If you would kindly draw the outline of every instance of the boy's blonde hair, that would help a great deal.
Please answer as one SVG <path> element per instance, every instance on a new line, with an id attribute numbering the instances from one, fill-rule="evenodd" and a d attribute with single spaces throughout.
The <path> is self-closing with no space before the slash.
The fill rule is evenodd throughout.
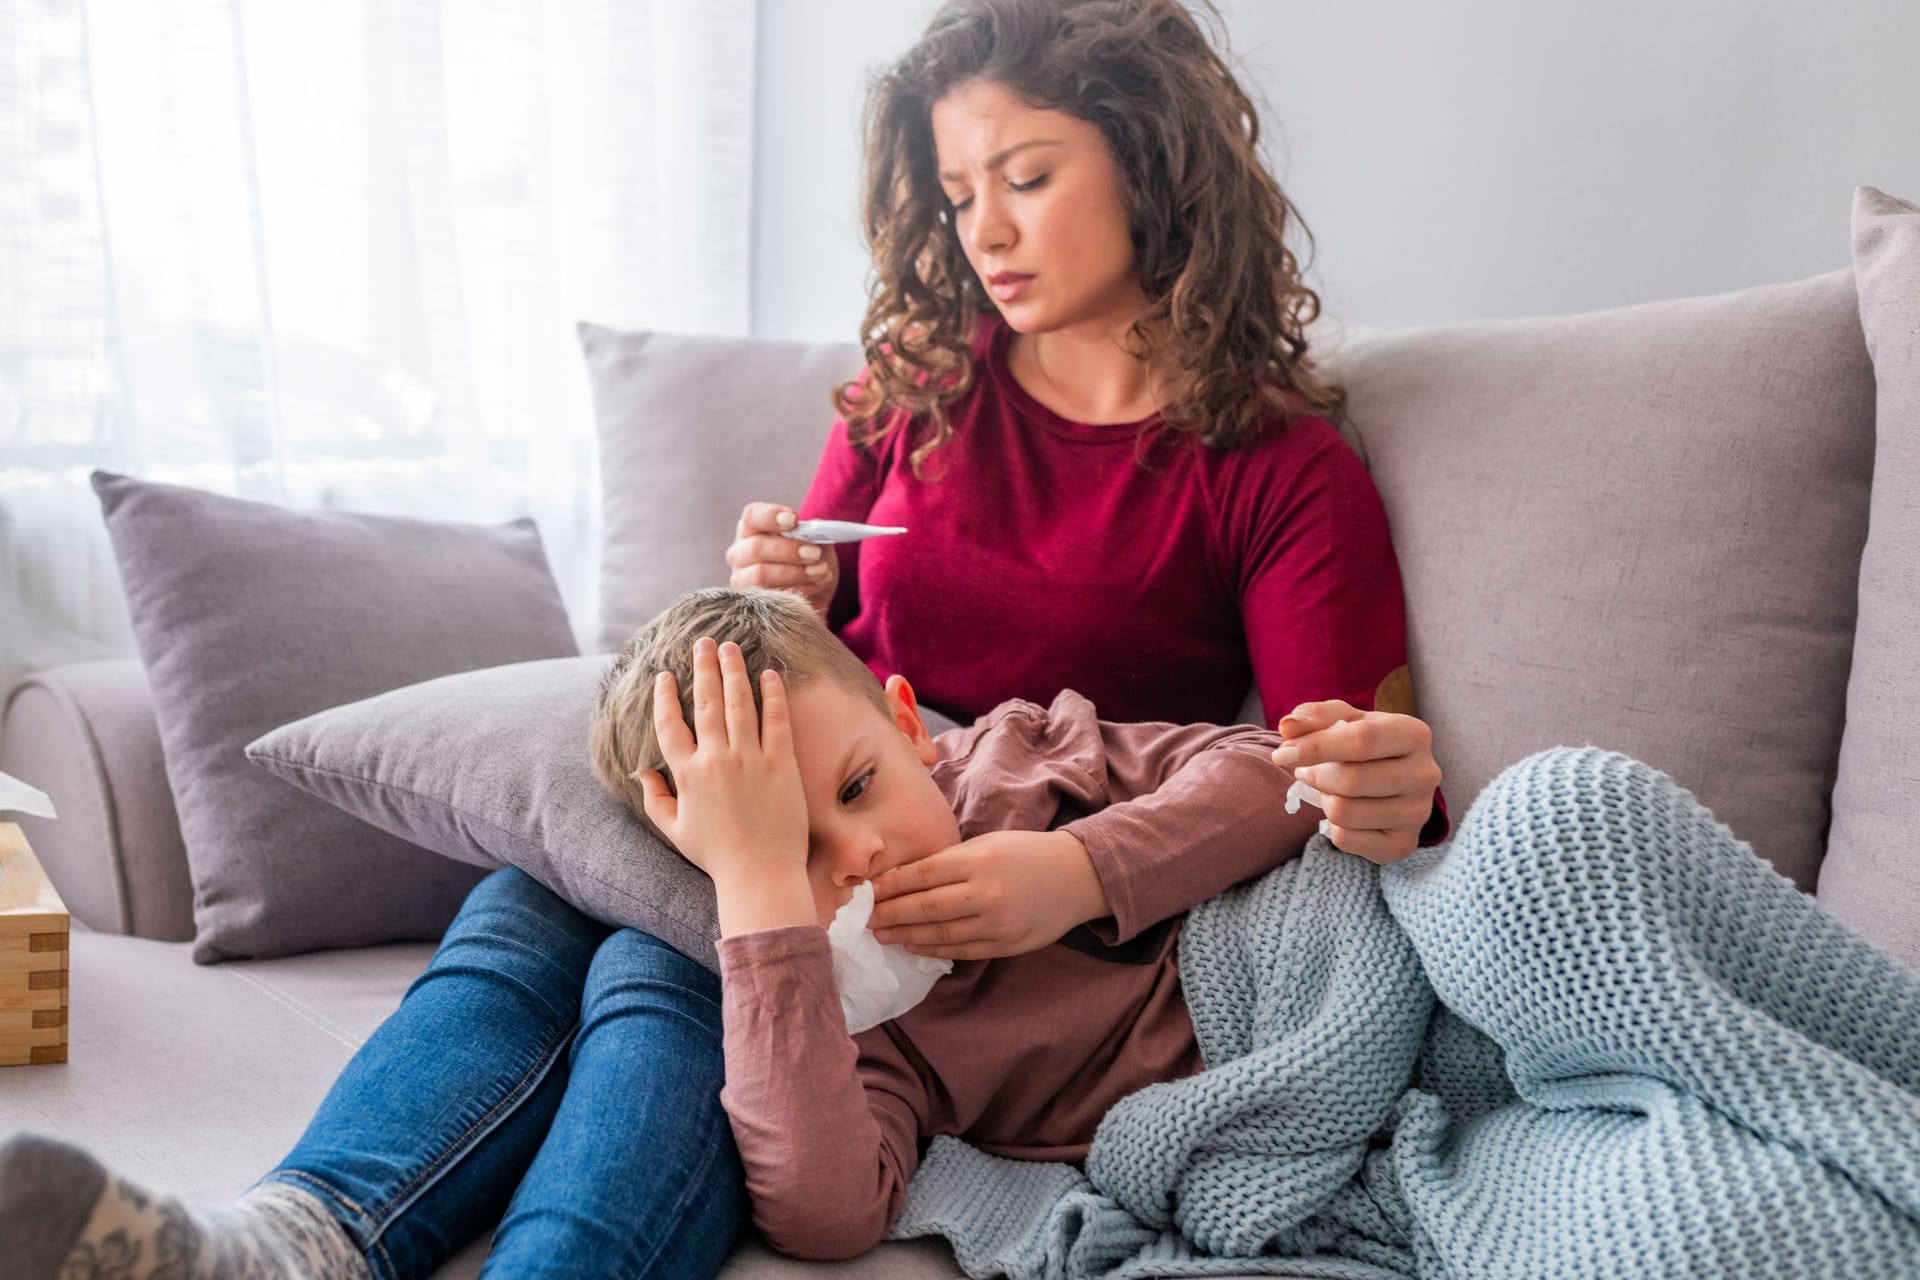
<path id="1" fill-rule="evenodd" d="M 642 788 L 632 773 L 660 769 L 673 784 L 655 730 L 653 696 L 657 674 L 665 669 L 675 676 L 683 719 L 693 722 L 693 646 L 702 636 L 740 646 L 752 685 L 757 711 L 761 704 L 760 673 L 769 667 L 777 671 L 790 689 L 826 678 L 869 699 L 884 715 L 892 716 L 882 688 L 870 669 L 839 640 L 806 602 L 791 593 L 760 588 L 711 588 L 689 592 L 634 633 L 621 648 L 600 686 L 588 742 L 596 774 L 605 788 L 658 835 L 645 813 Z"/>

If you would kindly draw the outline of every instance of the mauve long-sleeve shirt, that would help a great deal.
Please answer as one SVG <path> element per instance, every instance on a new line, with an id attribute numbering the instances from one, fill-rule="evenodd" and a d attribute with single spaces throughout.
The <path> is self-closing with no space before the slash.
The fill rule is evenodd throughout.
<path id="1" fill-rule="evenodd" d="M 1085 845 L 1114 913 L 1090 929 L 1021 956 L 957 963 L 923 1002 L 899 1018 L 850 1038 L 839 1006 L 825 928 L 814 924 L 762 930 L 720 939 L 726 1083 L 722 1094 L 743 1162 L 755 1222 L 775 1249 L 803 1258 L 848 1258 L 878 1243 L 897 1216 L 927 1138 L 952 1133 L 989 1152 L 1013 1158 L 1080 1161 L 1108 1107 L 1141 1086 L 1194 1074 L 1202 1065 L 1177 966 L 1178 923 L 1188 908 L 1297 854 L 1316 827 L 1318 811 L 1284 812 L 1290 772 L 1270 762 L 1277 735 L 1253 727 L 1102 722 L 1087 698 L 1064 691 L 1047 708 L 1016 700 L 941 738 L 933 776 L 953 805 L 963 838 L 1000 830 L 1046 830 L 1064 804 L 1082 815 L 1063 826 Z"/>

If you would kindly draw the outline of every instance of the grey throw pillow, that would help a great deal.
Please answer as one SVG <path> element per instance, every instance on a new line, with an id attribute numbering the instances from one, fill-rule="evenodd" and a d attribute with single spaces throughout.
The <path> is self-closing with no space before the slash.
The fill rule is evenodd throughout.
<path id="1" fill-rule="evenodd" d="M 93 476 L 126 593 L 134 635 L 151 683 L 154 709 L 194 889 L 195 960 L 200 962 L 439 936 L 479 874 L 379 831 L 251 767 L 242 749 L 263 732 L 312 712 L 448 673 L 578 652 L 566 614 L 531 520 L 490 527 L 328 511 L 300 511 L 97 471 Z"/>
<path id="2" fill-rule="evenodd" d="M 482 867 L 516 866 L 598 921 L 645 931 L 716 972 L 718 927 L 711 880 L 646 828 L 599 785 L 588 752 L 588 724 L 610 654 L 527 663 L 449 676 L 324 711 L 276 729 L 248 746 L 246 755 L 269 771 L 374 826 L 460 862 Z M 928 728 L 937 734 L 955 726 L 928 712 Z"/>
<path id="3" fill-rule="evenodd" d="M 1795 283 L 1582 315 L 1389 331 L 1354 340 L 1333 363 L 1390 517 L 1408 599 L 1410 664 L 1456 815 L 1506 765 L 1544 746 L 1591 743 L 1637 756 L 1670 773 L 1801 888 L 1811 892 L 1824 846 L 1828 796 L 1838 756 L 1873 457 L 1874 387 L 1850 272 Z"/>
<path id="4" fill-rule="evenodd" d="M 1853 240 L 1860 315 L 1877 382 L 1877 432 L 1869 534 L 1859 571 L 1859 611 L 1828 853 L 1819 880 L 1819 901 L 1908 966 L 1920 970 L 1920 787 L 1915 781 L 1920 739 L 1912 711 L 1920 704 L 1920 207 L 1867 187 L 1854 193 Z"/>
<path id="5" fill-rule="evenodd" d="M 608 924 L 640 928 L 717 972 L 717 923 L 711 880 L 653 834 L 601 787 L 593 771 L 587 745 L 589 721 L 610 654 L 516 664 L 444 677 L 327 710 L 275 729 L 247 747 L 247 756 L 268 771 L 371 825 L 461 863 L 488 868 L 516 866 L 588 914 Z"/>
<path id="6" fill-rule="evenodd" d="M 808 343 L 618 331 L 584 323 L 577 327 L 588 368 L 599 438 L 604 527 L 598 648 L 611 652 L 634 630 L 690 588 L 724 584 L 729 574 L 723 557 L 745 503 L 759 501 L 801 502 L 836 415 L 829 394 L 863 367 L 857 343 Z"/>

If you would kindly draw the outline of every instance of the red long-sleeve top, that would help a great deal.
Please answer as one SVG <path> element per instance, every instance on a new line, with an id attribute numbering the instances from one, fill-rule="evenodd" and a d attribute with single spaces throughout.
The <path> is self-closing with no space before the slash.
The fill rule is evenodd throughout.
<path id="1" fill-rule="evenodd" d="M 834 424 L 800 515 L 908 526 L 911 533 L 838 547 L 843 576 L 829 622 L 881 678 L 904 672 L 927 705 L 967 720 L 1013 697 L 1045 704 L 1064 687 L 1079 690 L 1113 721 L 1232 722 L 1250 685 L 1256 683 L 1269 727 L 1301 702 L 1337 699 L 1371 710 L 1380 683 L 1407 661 L 1402 584 L 1382 502 L 1361 460 L 1324 419 L 1308 415 L 1272 425 L 1242 447 L 1220 451 L 1154 428 L 1158 419 L 1115 425 L 1077 424 L 1048 409 L 1018 384 L 1006 365 L 1006 323 L 990 314 L 975 341 L 976 385 L 950 412 L 953 437 L 928 458 L 926 479 L 913 476 L 909 458 L 921 427 L 896 430 L 871 448 L 853 446 L 844 419 Z"/>

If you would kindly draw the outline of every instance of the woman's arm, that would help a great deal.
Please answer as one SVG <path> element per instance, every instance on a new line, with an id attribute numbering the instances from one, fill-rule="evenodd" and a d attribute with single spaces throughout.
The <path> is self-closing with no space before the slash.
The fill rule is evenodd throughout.
<path id="1" fill-rule="evenodd" d="M 729 585 L 736 588 L 757 586 L 793 591 L 808 602 L 835 630 L 857 611 L 857 542 L 837 547 L 804 544 L 782 536 L 800 519 L 817 518 L 863 521 L 870 512 L 878 493 L 880 465 L 877 451 L 853 445 L 845 418 L 837 419 L 830 430 L 809 488 L 797 509 L 771 500 L 747 503 L 724 558 L 730 570 Z"/>
<path id="2" fill-rule="evenodd" d="M 845 417 L 835 418 L 811 482 L 797 512 L 799 518 L 866 521 L 877 500 L 883 476 L 883 450 L 877 446 L 858 446 L 852 442 Z M 858 576 L 860 543 L 850 543 L 837 547 L 835 590 L 824 616 L 836 633 L 859 609 Z M 863 382 L 869 377 L 864 369 L 857 380 Z"/>
<path id="3" fill-rule="evenodd" d="M 720 939 L 726 1084 L 720 1099 L 729 1115 L 746 1175 L 754 1222 L 777 1251 L 800 1258 L 843 1259 L 862 1253 L 881 1240 L 901 1209 L 918 1157 L 918 1137 L 928 1115 L 924 1084 L 883 1026 L 849 1038 L 832 976 L 831 954 L 824 928 L 814 925 L 760 931 Z"/>
<path id="4" fill-rule="evenodd" d="M 1428 727 L 1414 717 L 1403 587 L 1384 507 L 1364 464 L 1328 425 L 1312 418 L 1292 425 L 1315 445 L 1302 463 L 1277 476 L 1261 469 L 1271 455 L 1255 455 L 1225 512 L 1222 536 L 1240 567 L 1240 601 L 1249 654 L 1267 722 L 1294 739 L 1313 735 L 1304 753 L 1282 763 L 1345 762 L 1342 769 L 1317 769 L 1307 780 L 1327 797 L 1359 802 L 1335 805 L 1348 820 L 1334 834 L 1338 847 L 1383 863 L 1444 839 L 1449 829 Z"/>

